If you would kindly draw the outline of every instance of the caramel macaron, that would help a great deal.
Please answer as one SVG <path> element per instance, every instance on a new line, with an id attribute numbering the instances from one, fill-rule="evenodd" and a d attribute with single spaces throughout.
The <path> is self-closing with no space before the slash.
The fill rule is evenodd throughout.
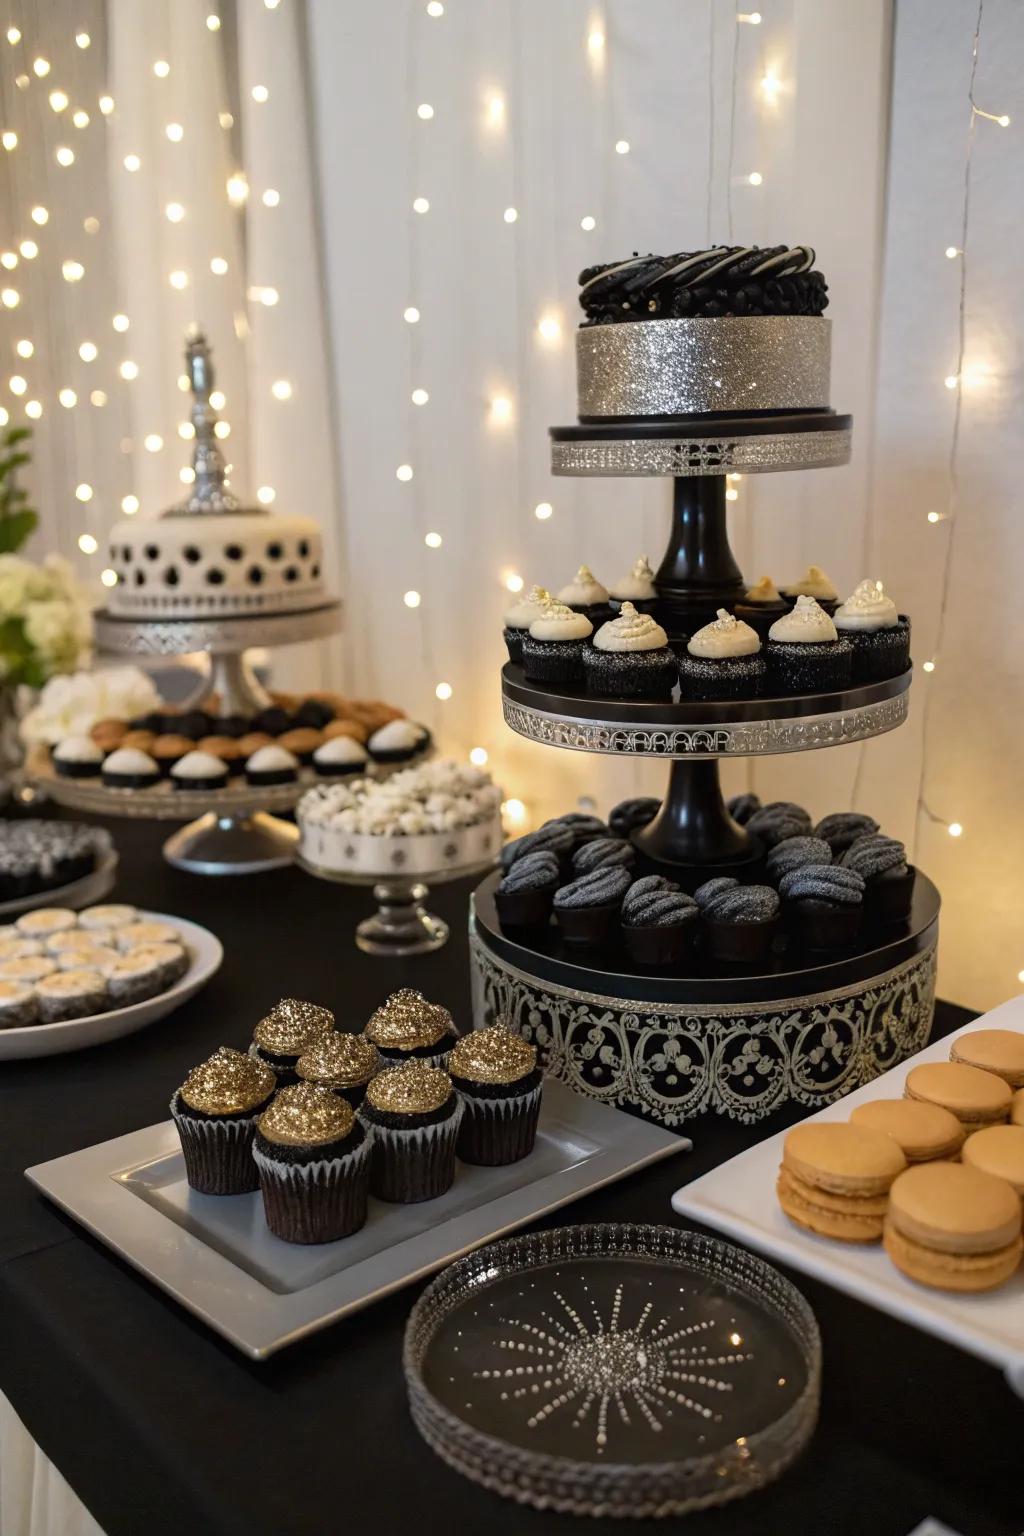
<path id="1" fill-rule="evenodd" d="M 1007 1124 L 988 1127 L 975 1133 L 966 1140 L 961 1158 L 965 1164 L 1004 1180 L 1012 1186 L 1020 1197 L 1024 1200 L 1024 1125 Z"/>
<path id="2" fill-rule="evenodd" d="M 304 764 L 311 762 L 314 751 L 324 742 L 323 731 L 309 727 L 296 727 L 285 732 L 277 738 L 277 744 L 292 753 Z"/>
<path id="3" fill-rule="evenodd" d="M 937 1104 L 953 1113 L 968 1133 L 988 1125 L 1005 1122 L 1008 1117 L 1012 1095 L 1006 1082 L 992 1073 L 958 1062 L 921 1063 L 910 1070 L 906 1078 L 904 1092 L 906 1098 Z"/>
<path id="4" fill-rule="evenodd" d="M 112 751 L 118 747 L 129 730 L 126 721 L 109 718 L 105 718 L 95 723 L 91 728 L 89 733 L 92 740 L 105 751 Z"/>
<path id="5" fill-rule="evenodd" d="M 1013 1089 L 1024 1088 L 1024 1032 L 998 1029 L 967 1030 L 953 1041 L 950 1052 L 950 1060 L 990 1072 L 1001 1078 Z"/>
<path id="6" fill-rule="evenodd" d="M 1024 1126 L 1024 1089 L 1020 1089 L 1014 1094 L 1011 1103 L 1010 1120 L 1011 1124 Z"/>
<path id="7" fill-rule="evenodd" d="M 119 740 L 118 746 L 125 749 L 134 749 L 148 753 L 151 753 L 153 745 L 157 739 L 157 733 L 148 729 L 135 729 L 126 731 Z"/>
<path id="8" fill-rule="evenodd" d="M 340 737 L 348 737 L 362 744 L 366 743 L 369 734 L 366 726 L 351 718 L 336 718 L 323 727 L 323 737 L 325 741 Z"/>
<path id="9" fill-rule="evenodd" d="M 964 1163 L 932 1162 L 911 1167 L 897 1178 L 891 1188 L 883 1240 L 890 1259 L 908 1277 L 931 1288 L 959 1292 L 981 1292 L 1005 1283 L 1016 1272 L 1024 1246 L 1021 1236 L 1021 1200 L 1006 1181 Z"/>
<path id="10" fill-rule="evenodd" d="M 784 1214 L 797 1225 L 818 1234 L 850 1242 L 871 1242 L 881 1238 L 891 1182 L 906 1168 L 906 1158 L 891 1136 L 868 1127 L 838 1122 L 825 1122 L 796 1126 L 786 1135 L 777 1185 L 777 1197 Z"/>
<path id="11" fill-rule="evenodd" d="M 964 1128 L 954 1114 L 937 1104 L 913 1099 L 877 1099 L 856 1106 L 851 1113 L 851 1123 L 873 1129 L 890 1136 L 899 1146 L 910 1164 L 942 1158 L 953 1158 L 958 1154 L 965 1138 Z"/>

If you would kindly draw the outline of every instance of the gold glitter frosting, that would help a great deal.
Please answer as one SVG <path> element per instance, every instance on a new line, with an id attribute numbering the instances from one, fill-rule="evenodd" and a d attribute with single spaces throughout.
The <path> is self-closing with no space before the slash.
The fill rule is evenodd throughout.
<path id="1" fill-rule="evenodd" d="M 527 1076 L 536 1069 L 537 1049 L 516 1033 L 501 1024 L 484 1029 L 473 1031 L 460 1039 L 449 1055 L 449 1068 L 452 1074 L 476 1082 L 495 1084 L 508 1084 Z"/>
<path id="2" fill-rule="evenodd" d="M 377 1111 L 401 1115 L 427 1114 L 442 1108 L 450 1098 L 453 1090 L 450 1078 L 443 1070 L 415 1062 L 410 1062 L 381 1073 L 371 1080 L 366 1093 L 366 1102 Z"/>
<path id="3" fill-rule="evenodd" d="M 302 1000 L 287 998 L 282 1000 L 256 1026 L 254 1033 L 255 1044 L 264 1050 L 275 1055 L 298 1055 L 319 1036 L 335 1028 L 334 1014 L 328 1009 Z"/>
<path id="4" fill-rule="evenodd" d="M 406 988 L 395 992 L 372 1015 L 365 1029 L 365 1036 L 377 1046 L 385 1050 L 412 1050 L 437 1044 L 455 1032 L 450 1012 L 440 1005 L 429 1003 L 419 991 Z"/>
<path id="5" fill-rule="evenodd" d="M 295 1068 L 298 1078 L 331 1087 L 348 1088 L 365 1084 L 381 1067 L 381 1057 L 371 1041 L 360 1035 L 333 1031 L 318 1038 L 300 1057 Z"/>
<path id="6" fill-rule="evenodd" d="M 200 1112 L 213 1115 L 237 1113 L 252 1109 L 263 1102 L 274 1089 L 276 1080 L 272 1071 L 261 1062 L 241 1052 L 223 1045 L 207 1060 L 191 1070 L 180 1089 L 180 1098 L 187 1107 Z"/>
<path id="7" fill-rule="evenodd" d="M 326 1088 L 306 1083 L 283 1087 L 257 1121 L 258 1130 L 267 1141 L 283 1145 L 304 1146 L 324 1144 L 343 1139 L 351 1133 L 355 1120 L 354 1112 L 349 1104 Z"/>

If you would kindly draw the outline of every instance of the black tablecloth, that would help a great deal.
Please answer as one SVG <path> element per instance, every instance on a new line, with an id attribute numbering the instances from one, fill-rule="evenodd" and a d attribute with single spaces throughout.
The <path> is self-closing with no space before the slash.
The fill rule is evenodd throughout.
<path id="1" fill-rule="evenodd" d="M 411 1532 L 565 1533 L 568 1518 L 527 1511 L 480 1490 L 447 1469 L 419 1439 L 408 1416 L 400 1362 L 402 1329 L 416 1291 L 405 1291 L 262 1364 L 251 1364 L 36 1195 L 21 1175 L 24 1167 L 166 1118 L 169 1095 L 189 1067 L 221 1042 L 243 1045 L 256 1018 L 283 993 L 332 1004 L 342 1021 L 361 1026 L 372 1006 L 394 986 L 413 984 L 451 1007 L 462 1026 L 469 1022 L 465 883 L 435 893 L 432 904 L 452 925 L 452 942 L 437 955 L 405 963 L 371 960 L 355 951 L 351 930 L 371 898 L 288 871 L 237 880 L 198 879 L 170 869 L 160 858 L 161 827 L 120 823 L 113 828 L 123 859 L 116 897 L 207 924 L 226 944 L 225 967 L 198 998 L 162 1023 L 129 1039 L 82 1053 L 0 1066 L 0 1385 L 29 1429 L 110 1536 L 313 1536 L 348 1528 L 374 1536 Z M 692 1531 L 902 1536 L 929 1514 L 972 1536 L 1010 1536 L 1020 1530 L 1024 1499 L 1018 1474 L 1022 1408 L 994 1369 L 801 1276 L 794 1276 L 817 1313 L 824 1339 L 824 1392 L 820 1426 L 804 1459 L 771 1490 L 689 1521 Z M 557 1214 L 552 1220 L 674 1220 L 668 1201 L 674 1188 L 741 1149 L 752 1133 L 723 1121 L 688 1155 L 637 1175 Z M 594 1536 L 628 1536 L 640 1523 L 590 1522 Z M 968 1015 L 941 1004 L 936 1027 L 948 1031 Z"/>

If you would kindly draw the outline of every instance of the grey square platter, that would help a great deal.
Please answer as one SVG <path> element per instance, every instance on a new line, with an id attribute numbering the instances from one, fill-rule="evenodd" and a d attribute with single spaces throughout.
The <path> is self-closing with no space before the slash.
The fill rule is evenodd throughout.
<path id="1" fill-rule="evenodd" d="M 464 1254 L 633 1171 L 691 1147 L 689 1140 L 575 1093 L 556 1079 L 546 1078 L 536 1148 L 527 1159 L 498 1169 L 457 1164 L 455 1184 L 443 1197 L 414 1206 L 391 1205 L 371 1199 L 366 1227 L 343 1241 L 308 1247 L 283 1243 L 266 1230 L 259 1194 L 224 1197 L 199 1196 L 187 1187 L 177 1131 L 169 1120 L 25 1170 L 30 1182 L 110 1248 L 249 1357 L 259 1360 L 435 1271 Z"/>

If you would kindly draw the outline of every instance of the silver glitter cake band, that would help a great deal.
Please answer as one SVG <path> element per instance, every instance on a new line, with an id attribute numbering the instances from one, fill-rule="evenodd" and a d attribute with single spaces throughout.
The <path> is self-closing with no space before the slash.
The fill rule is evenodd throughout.
<path id="1" fill-rule="evenodd" d="M 753 473 L 840 466 L 850 461 L 851 435 L 849 428 L 831 430 L 778 433 L 737 437 L 710 435 L 699 438 L 636 438 L 611 441 L 582 439 L 552 442 L 551 467 L 554 474 L 564 476 L 692 476 L 723 475 L 736 472 Z"/>
<path id="2" fill-rule="evenodd" d="M 678 415 L 709 412 L 822 409 L 830 405 L 830 320 L 819 316 L 726 316 L 718 318 L 665 319 L 585 327 L 576 332 L 579 418 Z"/>

